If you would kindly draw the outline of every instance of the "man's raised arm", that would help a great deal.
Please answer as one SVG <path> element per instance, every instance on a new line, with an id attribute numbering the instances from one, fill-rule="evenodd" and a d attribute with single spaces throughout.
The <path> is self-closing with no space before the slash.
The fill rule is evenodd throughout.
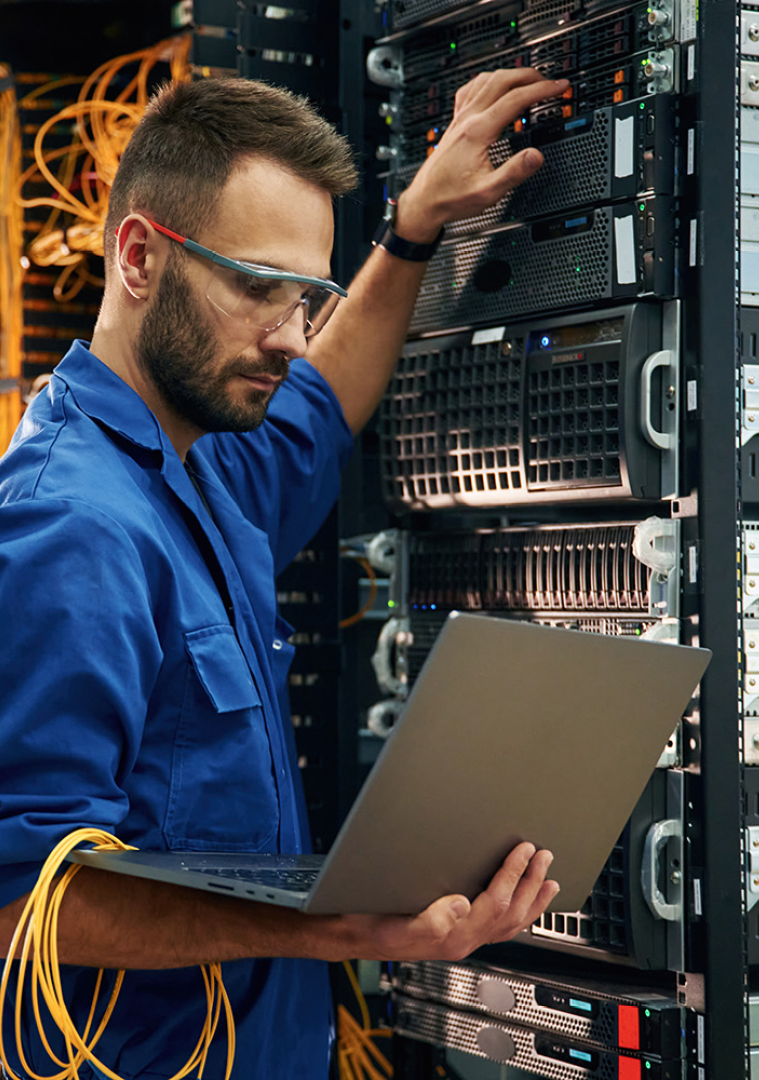
<path id="1" fill-rule="evenodd" d="M 395 232 L 406 241 L 421 244 L 432 243 L 446 222 L 480 214 L 540 168 L 544 159 L 537 149 L 529 147 L 494 169 L 487 150 L 525 109 L 563 92 L 568 85 L 567 80 L 547 81 L 533 68 L 479 74 L 457 92 L 453 119 L 434 151 L 399 198 Z M 342 405 L 345 417 L 354 432 L 361 430 L 381 400 L 403 346 L 417 296 L 427 264 L 397 257 L 377 246 L 349 288 L 349 296 L 309 348 L 308 359 L 330 382 Z"/>

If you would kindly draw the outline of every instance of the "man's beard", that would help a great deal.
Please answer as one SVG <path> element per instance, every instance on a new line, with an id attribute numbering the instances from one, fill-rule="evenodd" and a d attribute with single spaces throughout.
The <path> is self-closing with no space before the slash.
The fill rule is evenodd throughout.
<path id="1" fill-rule="evenodd" d="M 229 388 L 230 381 L 237 375 L 255 376 L 265 374 L 286 378 L 289 366 L 286 358 L 280 354 L 269 355 L 264 363 L 255 364 L 241 356 L 220 365 L 217 359 L 217 340 L 212 328 L 201 316 L 186 277 L 174 259 L 170 259 L 163 272 L 156 297 L 145 313 L 137 341 L 137 358 L 167 406 L 179 417 L 190 422 L 203 432 L 250 431 L 262 424 L 273 393 L 252 388 L 232 399 Z"/>

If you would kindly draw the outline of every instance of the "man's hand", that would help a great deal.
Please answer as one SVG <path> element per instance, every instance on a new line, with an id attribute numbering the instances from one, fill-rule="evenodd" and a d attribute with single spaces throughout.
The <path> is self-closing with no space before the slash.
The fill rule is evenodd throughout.
<path id="1" fill-rule="evenodd" d="M 544 849 L 537 852 L 531 843 L 521 843 L 511 852 L 486 889 L 470 903 L 464 896 L 441 897 L 416 917 L 376 916 L 343 916 L 345 923 L 355 931 L 358 940 L 364 943 L 355 956 L 386 960 L 460 960 L 485 944 L 509 940 L 537 920 L 560 890 L 558 883 L 545 878 L 554 856 Z"/>
<path id="2" fill-rule="evenodd" d="M 446 222 L 476 215 L 493 205 L 509 191 L 537 171 L 543 163 L 542 153 L 534 148 L 527 148 L 494 169 L 488 150 L 508 126 L 527 109 L 548 98 L 562 94 L 569 85 L 567 80 L 548 81 L 536 69 L 524 68 L 479 74 L 457 92 L 453 119 L 440 140 L 437 148 L 421 168 L 408 188 L 399 198 L 397 233 L 410 241 L 425 242 L 432 240 Z"/>

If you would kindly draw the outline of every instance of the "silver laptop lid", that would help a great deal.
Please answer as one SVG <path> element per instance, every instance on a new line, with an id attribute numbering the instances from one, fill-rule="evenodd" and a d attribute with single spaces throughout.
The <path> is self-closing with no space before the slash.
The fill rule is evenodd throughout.
<path id="1" fill-rule="evenodd" d="M 406 707 L 335 842 L 307 906 L 311 912 L 417 912 L 438 896 L 461 892 L 473 898 L 517 841 L 528 840 L 555 853 L 551 874 L 563 889 L 552 906 L 555 910 L 574 911 L 583 905 L 710 659 L 709 650 L 553 628 L 472 614 L 450 615 L 414 687 Z"/>

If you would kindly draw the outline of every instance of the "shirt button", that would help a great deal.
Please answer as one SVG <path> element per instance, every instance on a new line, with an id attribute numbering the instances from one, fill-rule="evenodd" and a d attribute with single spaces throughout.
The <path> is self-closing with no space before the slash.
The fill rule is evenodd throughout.
<path id="1" fill-rule="evenodd" d="M 283 642 L 279 639 L 274 639 L 273 643 L 273 647 L 275 650 L 279 650 L 283 647 Z"/>

